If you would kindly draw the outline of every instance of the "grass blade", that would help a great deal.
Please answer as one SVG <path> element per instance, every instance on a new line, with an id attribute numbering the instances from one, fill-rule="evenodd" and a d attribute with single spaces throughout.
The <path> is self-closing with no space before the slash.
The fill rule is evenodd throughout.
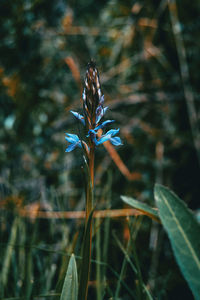
<path id="1" fill-rule="evenodd" d="M 92 230 L 92 219 L 94 210 L 92 210 L 90 214 L 88 219 L 84 236 L 83 246 L 82 253 L 82 260 L 80 278 L 80 282 L 79 286 L 78 299 L 82 300 L 87 299 L 88 284 L 89 278 L 90 268 L 91 250 Z"/>
<path id="2" fill-rule="evenodd" d="M 16 216 L 13 222 L 9 239 L 5 253 L 5 255 L 3 261 L 2 269 L 0 279 L 2 286 L 0 293 L 1 298 L 2 296 L 3 288 L 7 285 L 8 279 L 9 281 L 8 276 L 10 268 L 12 256 L 14 251 L 15 251 L 14 247 L 17 237 L 17 231 L 19 222 L 19 218 L 17 217 Z"/>
<path id="3" fill-rule="evenodd" d="M 100 220 L 101 219 L 97 218 L 95 224 L 97 229 L 96 234 L 96 253 L 97 261 L 101 261 L 101 233 L 100 224 Z M 97 300 L 101 300 L 103 298 L 102 295 L 103 294 L 102 287 L 102 278 L 101 269 L 102 269 L 100 264 L 96 264 L 96 273 L 97 291 Z"/>
<path id="4" fill-rule="evenodd" d="M 75 254 L 72 254 L 70 259 L 64 282 L 62 291 L 61 295 L 60 300 L 77 300 L 78 298 L 78 277 L 77 272 L 76 261 L 74 255 Z"/>
<path id="5" fill-rule="evenodd" d="M 184 202 L 177 197 L 174 193 L 167 188 L 161 185 L 155 184 L 155 197 L 159 210 L 159 214 L 163 225 L 169 237 L 176 259 L 181 270 L 183 275 L 187 281 L 196 299 L 200 299 L 200 280 L 199 282 L 200 274 L 200 227 L 191 211 L 187 207 Z"/>

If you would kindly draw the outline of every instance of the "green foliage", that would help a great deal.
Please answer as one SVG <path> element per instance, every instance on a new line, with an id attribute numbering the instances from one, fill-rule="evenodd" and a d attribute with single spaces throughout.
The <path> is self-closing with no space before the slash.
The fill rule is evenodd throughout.
<path id="1" fill-rule="evenodd" d="M 76 261 L 73 253 L 72 255 L 69 262 L 68 267 L 66 274 L 64 283 L 61 295 L 60 300 L 77 300 L 78 298 L 78 277 L 77 272 Z"/>
<path id="2" fill-rule="evenodd" d="M 81 299 L 87 299 L 88 289 L 88 285 L 90 270 L 91 251 L 92 231 L 92 219 L 94 211 L 95 210 L 92 210 L 89 215 L 89 217 L 87 221 L 86 226 L 84 237 L 82 245 L 82 259 L 81 263 L 80 280 L 79 285 L 78 298 Z"/>
<path id="3" fill-rule="evenodd" d="M 161 219 L 163 225 L 170 239 L 173 250 L 178 263 L 180 268 L 192 291 L 196 299 L 200 299 L 200 280 L 199 282 L 200 274 L 200 227 L 195 219 L 193 214 L 187 207 L 183 201 L 178 198 L 175 194 L 165 187 L 157 184 L 155 187 L 155 197 L 156 201 L 159 211 L 159 215 Z"/>
<path id="4" fill-rule="evenodd" d="M 116 150 L 130 173 L 121 173 L 111 156 L 105 149 L 98 149 L 95 159 L 95 204 L 97 209 L 121 209 L 124 202 L 120 201 L 120 195 L 132 195 L 153 207 L 149 199 L 153 199 L 152 191 L 155 181 L 167 185 L 181 197 L 196 214 L 199 207 L 199 184 L 200 172 L 198 156 L 198 118 L 200 106 L 199 65 L 199 50 L 200 10 L 199 1 L 149 1 L 147 6 L 143 0 L 134 1 L 110 0 L 97 1 L 35 0 L 0 0 L 0 193 L 0 274 L 0 298 L 27 297 L 31 299 L 48 298 L 59 299 L 68 261 L 67 256 L 75 253 L 78 273 L 80 269 L 80 252 L 84 222 L 66 217 L 63 212 L 84 210 L 84 176 L 80 170 L 84 162 L 79 150 L 66 156 L 64 132 L 85 134 L 68 111 L 79 109 L 86 64 L 91 57 L 95 60 L 100 72 L 101 86 L 105 96 L 105 106 L 109 105 L 108 118 L 116 120 L 115 126 L 121 128 L 120 135 L 124 145 Z M 134 236 L 139 233 L 134 240 L 144 282 L 154 297 L 160 299 L 170 299 L 178 295 L 190 299 L 192 294 L 175 263 L 168 239 L 162 232 L 161 227 L 145 217 L 136 217 L 140 222 L 140 228 L 136 223 L 133 227 Z M 93 248 L 91 282 L 96 283 L 95 269 L 97 262 L 101 269 L 100 279 L 105 300 L 114 297 L 118 286 L 120 299 L 132 300 L 133 282 L 138 278 L 124 254 L 110 232 L 114 229 L 122 246 L 127 250 L 128 236 L 125 218 L 108 218 L 99 220 L 100 247 L 97 257 Z M 94 284 L 89 287 L 88 297 L 94 300 L 98 287 Z M 134 261 L 133 252 L 129 251 L 129 261 Z M 109 173 L 113 179 L 108 183 Z M 38 209 L 42 216 L 37 215 Z"/>
<path id="5" fill-rule="evenodd" d="M 160 221 L 159 218 L 158 212 L 155 208 L 151 208 L 150 206 L 144 203 L 134 199 L 130 197 L 122 196 L 121 195 L 121 199 L 127 204 L 140 211 L 144 214 L 159 222 Z"/>
<path id="6" fill-rule="evenodd" d="M 171 191 L 168 188 L 156 183 L 154 193 L 156 202 L 158 207 L 158 211 L 152 208 L 146 204 L 129 197 L 121 196 L 123 201 L 142 212 L 154 220 L 161 221 L 168 235 L 176 258 L 179 266 L 193 293 L 196 299 L 199 299 L 200 291 L 200 285 L 199 281 L 200 275 L 200 227 L 192 212 L 187 207 L 184 202 L 180 199 Z"/>
<path id="7" fill-rule="evenodd" d="M 3 263 L 1 273 L 1 278 L 2 290 L 6 286 L 9 279 L 8 278 L 8 272 L 11 261 L 12 256 L 13 252 L 14 249 L 13 249 L 12 245 L 16 243 L 17 234 L 19 219 L 20 218 L 16 217 L 13 222 L 10 234 L 9 241 L 5 250 L 5 253 L 3 259 Z"/>

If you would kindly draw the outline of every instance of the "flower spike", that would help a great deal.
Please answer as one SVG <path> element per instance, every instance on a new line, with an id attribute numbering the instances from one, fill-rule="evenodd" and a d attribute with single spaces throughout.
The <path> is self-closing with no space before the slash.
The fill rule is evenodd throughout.
<path id="1" fill-rule="evenodd" d="M 95 64 L 92 60 L 88 63 L 87 67 L 82 96 L 83 104 L 83 115 L 77 112 L 71 111 L 75 118 L 79 120 L 85 127 L 87 133 L 86 137 L 88 141 L 88 145 L 84 140 L 80 140 L 78 136 L 73 134 L 66 134 L 65 139 L 71 144 L 67 147 L 66 152 L 69 152 L 75 149 L 76 147 L 83 148 L 86 150 L 88 158 L 90 157 L 90 152 L 93 152 L 95 147 L 102 144 L 107 141 L 110 141 L 113 145 L 117 146 L 122 145 L 121 139 L 115 135 L 119 132 L 119 129 L 112 129 L 108 131 L 99 138 L 98 139 L 97 133 L 99 129 L 103 129 L 115 121 L 113 120 L 107 120 L 102 122 L 102 118 L 104 117 L 108 107 L 104 107 L 104 96 L 102 92 L 101 87 L 98 71 Z"/>

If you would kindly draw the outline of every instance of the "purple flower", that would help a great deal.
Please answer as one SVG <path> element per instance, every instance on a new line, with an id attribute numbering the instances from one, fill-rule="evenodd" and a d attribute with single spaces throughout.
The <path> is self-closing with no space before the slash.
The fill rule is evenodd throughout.
<path id="1" fill-rule="evenodd" d="M 70 143 L 72 143 L 66 148 L 65 152 L 70 152 L 76 148 L 77 147 L 82 148 L 81 142 L 79 138 L 76 134 L 72 134 L 66 133 L 66 135 L 65 139 Z"/>

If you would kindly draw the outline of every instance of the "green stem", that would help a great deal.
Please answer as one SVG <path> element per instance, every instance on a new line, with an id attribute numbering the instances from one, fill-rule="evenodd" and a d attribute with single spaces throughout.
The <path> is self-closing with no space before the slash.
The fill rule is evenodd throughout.
<path id="1" fill-rule="evenodd" d="M 90 151 L 89 166 L 90 175 L 92 188 L 93 190 L 94 184 L 94 154 L 95 148 L 94 144 L 93 144 Z"/>
<path id="2" fill-rule="evenodd" d="M 89 165 L 88 184 L 87 188 L 86 203 L 86 223 L 91 212 L 93 208 L 93 197 L 94 179 L 94 152 L 95 148 L 93 144 L 90 150 L 89 157 Z"/>
<path id="3" fill-rule="evenodd" d="M 88 179 L 86 195 L 86 209 L 85 230 L 84 239 L 82 253 L 82 262 L 80 278 L 79 295 L 79 300 L 85 300 L 87 299 L 88 291 L 88 284 L 90 272 L 91 255 L 92 243 L 92 225 L 93 203 L 93 199 L 94 177 L 94 157 L 95 145 L 91 141 L 89 156 L 88 154 L 89 165 L 90 166 L 86 165 L 87 169 L 87 173 Z"/>
<path id="4" fill-rule="evenodd" d="M 93 210 L 92 210 L 87 221 L 85 231 L 82 248 L 82 261 L 80 273 L 80 280 L 78 296 L 78 300 L 85 300 L 87 299 L 88 291 L 88 285 L 90 272 L 91 252 L 91 246 L 92 238 L 91 240 L 92 234 L 92 220 Z"/>

